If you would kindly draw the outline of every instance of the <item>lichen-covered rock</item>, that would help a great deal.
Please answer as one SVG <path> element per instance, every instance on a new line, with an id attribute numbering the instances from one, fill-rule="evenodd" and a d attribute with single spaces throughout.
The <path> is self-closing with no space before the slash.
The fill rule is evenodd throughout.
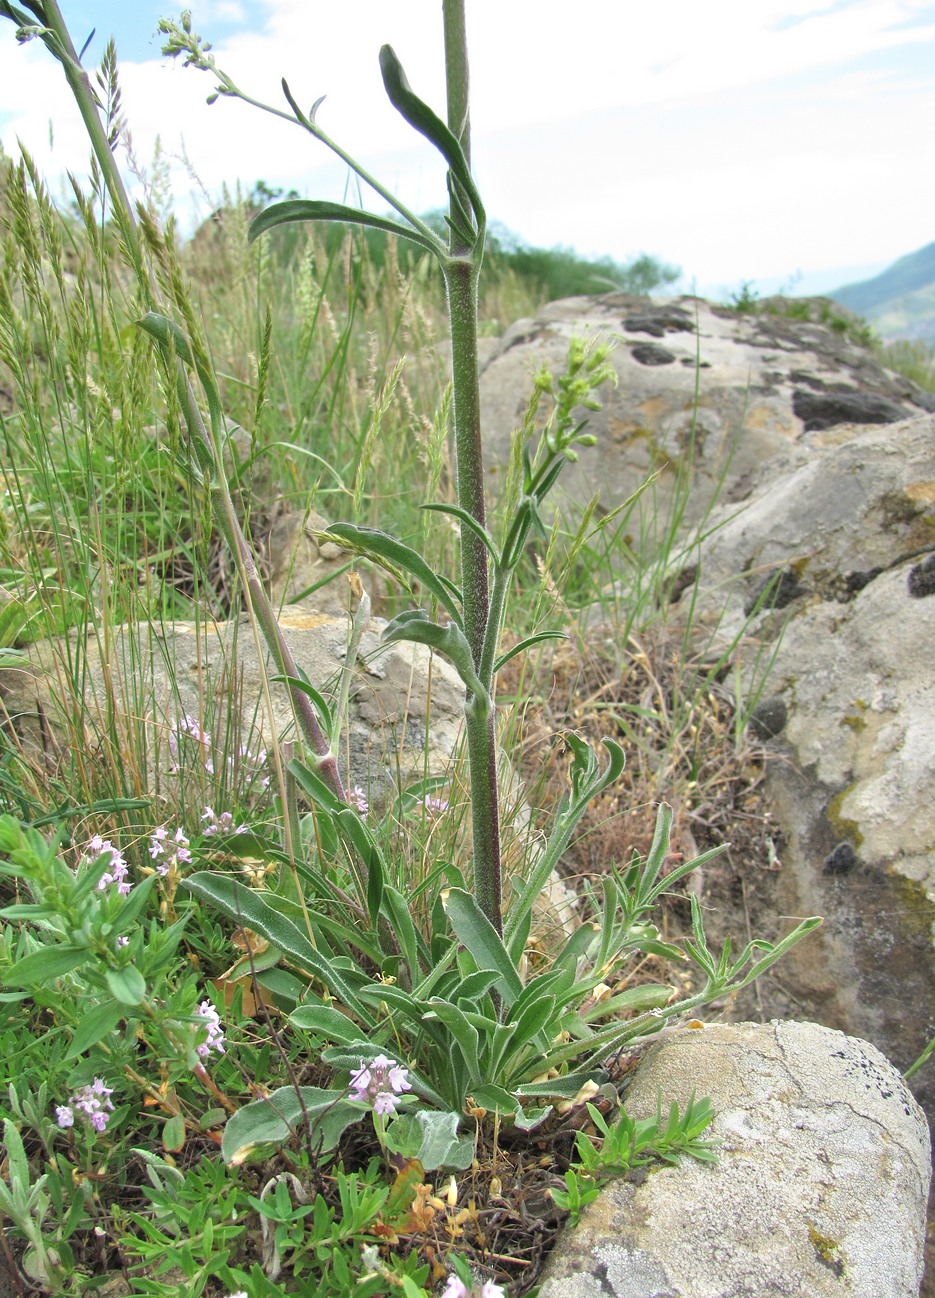
<path id="1" fill-rule="evenodd" d="M 566 468 L 559 495 L 583 504 L 596 494 L 603 509 L 613 509 L 641 486 L 650 472 L 660 471 L 651 496 L 643 502 L 644 516 L 666 510 L 682 471 L 690 472 L 692 485 L 684 519 L 690 522 L 701 518 L 716 493 L 722 501 L 737 502 L 749 495 L 749 483 L 764 463 L 787 454 L 807 427 L 824 428 L 842 421 L 890 423 L 933 406 L 932 398 L 909 381 L 883 368 L 868 350 L 825 325 L 767 314 L 743 315 L 688 296 L 671 302 L 653 302 L 619 293 L 550 303 L 535 320 L 523 319 L 507 330 L 484 364 L 481 380 L 482 419 L 489 470 L 503 475 L 509 462 L 510 432 L 521 424 L 535 371 L 543 364 L 558 374 L 563 370 L 570 336 L 600 336 L 616 343 L 612 361 L 620 380 L 616 390 L 602 392 L 603 409 L 589 416 L 588 431 L 598 438 L 595 447 L 581 449 L 577 463 Z"/>
<path id="2" fill-rule="evenodd" d="M 710 1096 L 717 1115 L 709 1134 L 721 1141 L 718 1163 L 708 1165 L 684 1158 L 679 1166 L 652 1171 L 641 1183 L 621 1180 L 610 1185 L 561 1241 L 548 1262 L 541 1298 L 917 1298 L 921 1279 L 931 1145 L 924 1116 L 897 1072 L 879 1051 L 864 1041 L 809 1023 L 774 1022 L 679 1030 L 655 1048 L 640 1067 L 626 1097 L 629 1116 L 641 1118 L 676 1099 L 683 1107 L 693 1094 Z"/>

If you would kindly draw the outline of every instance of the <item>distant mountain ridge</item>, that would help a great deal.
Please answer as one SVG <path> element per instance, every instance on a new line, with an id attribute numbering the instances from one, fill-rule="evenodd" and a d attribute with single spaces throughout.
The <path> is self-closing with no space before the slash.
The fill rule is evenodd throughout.
<path id="1" fill-rule="evenodd" d="M 884 271 L 871 279 L 844 286 L 829 293 L 828 297 L 867 319 L 884 340 L 913 339 L 935 344 L 935 242 L 900 258 Z"/>

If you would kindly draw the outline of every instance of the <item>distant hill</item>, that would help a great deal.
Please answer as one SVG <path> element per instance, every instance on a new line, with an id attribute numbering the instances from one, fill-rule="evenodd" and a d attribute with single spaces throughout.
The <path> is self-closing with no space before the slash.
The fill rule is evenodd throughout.
<path id="1" fill-rule="evenodd" d="M 935 345 L 935 243 L 931 243 L 917 251 L 902 257 L 880 274 L 871 279 L 842 287 L 828 294 L 830 298 L 867 319 L 884 340 L 917 339 Z"/>

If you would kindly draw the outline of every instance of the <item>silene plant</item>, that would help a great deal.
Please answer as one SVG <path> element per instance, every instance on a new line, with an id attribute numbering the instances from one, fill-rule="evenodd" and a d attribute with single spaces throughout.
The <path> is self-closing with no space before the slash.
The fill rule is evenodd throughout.
<path id="1" fill-rule="evenodd" d="M 93 941 L 64 920 L 58 928 L 60 974 L 86 968 L 94 985 L 109 987 L 120 1003 L 98 1016 L 80 1040 L 90 1049 L 130 1013 L 144 1026 L 156 1022 L 178 1059 L 211 1090 L 225 1116 L 220 1153 L 234 1167 L 300 1138 L 314 1159 L 333 1157 L 348 1127 L 367 1123 L 390 1170 L 414 1159 L 423 1171 L 470 1169 L 484 1124 L 522 1135 L 541 1126 L 558 1107 L 602 1096 L 616 1105 L 612 1061 L 620 1052 L 751 983 L 820 921 L 806 919 L 778 943 L 751 940 L 738 952 L 708 947 L 697 898 L 691 897 L 691 935 L 678 946 L 663 940 L 652 916 L 666 891 L 723 849 L 669 867 L 670 808 L 660 805 L 654 838 L 645 858 L 613 866 L 583 900 L 588 918 L 536 960 L 527 959 L 534 904 L 562 859 L 591 800 L 619 777 L 625 762 L 620 744 L 605 738 L 602 758 L 574 732 L 564 736 L 571 761 L 567 791 L 550 819 L 533 817 L 542 848 L 528 855 L 523 875 L 503 881 L 495 681 L 505 662 L 562 631 L 541 631 L 503 649 L 508 607 L 530 539 L 546 532 L 544 505 L 566 466 L 594 438 L 585 429 L 601 388 L 614 379 L 607 343 L 571 341 L 565 374 L 539 373 L 514 446 L 500 525 L 488 521 L 478 379 L 477 310 L 488 215 L 471 171 L 465 0 L 443 2 L 447 110 L 444 119 L 417 95 L 390 45 L 379 50 L 379 69 L 390 105 L 442 156 L 447 168 L 448 203 L 444 235 L 412 211 L 323 129 L 317 119 L 321 99 L 307 109 L 283 80 L 284 107 L 260 103 L 221 70 L 187 14 L 159 23 L 167 54 L 212 77 L 211 102 L 235 98 L 270 114 L 340 158 L 390 214 L 324 201 L 294 199 L 272 204 L 252 220 L 251 241 L 295 221 L 356 225 L 408 240 L 436 259 L 444 282 L 452 349 L 451 426 L 458 502 L 425 504 L 460 532 L 460 573 L 455 581 L 390 533 L 350 521 L 331 524 L 327 535 L 360 558 L 391 570 L 423 603 L 392 618 L 382 638 L 424 645 L 451 663 L 462 681 L 470 792 L 471 870 L 440 861 L 412 898 L 372 823 L 367 794 L 339 772 L 337 753 L 348 672 L 331 700 L 314 687 L 293 658 L 237 516 L 225 469 L 228 433 L 219 384 L 180 279 L 164 272 L 168 245 L 150 209 L 133 207 L 114 158 L 119 134 L 115 61 L 110 48 L 97 89 L 84 70 L 55 0 L 0 0 L 0 14 L 15 21 L 19 40 L 41 40 L 61 66 L 88 129 L 98 176 L 143 306 L 137 325 L 150 339 L 187 431 L 181 467 L 210 498 L 214 519 L 235 560 L 248 608 L 294 709 L 301 754 L 289 761 L 280 744 L 270 753 L 280 792 L 278 833 L 259 834 L 208 807 L 201 839 L 268 866 L 247 880 L 242 872 L 191 869 L 199 856 L 183 831 L 160 826 L 150 840 L 151 873 L 131 891 L 124 858 L 108 840 L 94 842 L 83 880 L 56 867 L 40 841 L 4 827 L 9 850 L 32 862 L 37 894 L 20 917 L 52 922 L 38 885 L 53 878 L 62 904 L 83 908 Z M 294 1065 L 295 1047 L 282 1052 L 290 1082 L 238 1106 L 219 1090 L 204 1065 L 235 1052 L 213 1003 L 195 990 L 169 1014 L 147 984 L 146 968 L 160 948 L 122 942 L 150 891 L 162 888 L 163 914 L 200 902 L 244 932 L 243 970 L 276 1008 L 283 1035 L 314 1056 L 328 1085 L 304 1085 Z M 54 1109 L 60 1132 L 105 1134 L 114 1112 L 112 1078 L 90 1075 Z M 661 984 L 626 985 L 619 972 L 641 955 L 693 966 L 680 994 Z M 503 1292 L 461 1270 L 447 1279 L 447 1298 Z M 413 803 L 425 822 L 451 814 L 434 789 Z M 348 663 L 352 665 L 369 606 L 364 594 L 350 627 Z M 39 976 L 41 953 L 10 977 L 7 984 L 28 987 Z M 197 722 L 187 717 L 178 738 L 210 747 Z"/>

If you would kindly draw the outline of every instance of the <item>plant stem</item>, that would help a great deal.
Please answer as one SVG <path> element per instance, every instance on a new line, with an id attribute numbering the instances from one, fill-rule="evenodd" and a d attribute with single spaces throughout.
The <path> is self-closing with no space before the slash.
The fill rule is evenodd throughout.
<path id="1" fill-rule="evenodd" d="M 470 246 L 455 232 L 459 222 L 454 193 L 455 179 L 449 174 L 452 193 L 449 256 L 443 264 L 447 296 L 453 360 L 453 416 L 458 499 L 459 505 L 484 527 L 486 514 L 477 350 L 478 282 L 484 247 L 483 226 Z M 492 679 L 480 679 L 486 695 L 471 694 L 465 707 L 471 790 L 474 880 L 476 900 L 498 933 L 502 933 L 502 889 L 495 718 Z M 448 124 L 470 159 L 469 82 L 464 0 L 443 0 Z M 480 669 L 490 610 L 487 552 L 479 538 L 466 528 L 461 533 L 461 578 L 465 631 L 476 669 Z"/>

